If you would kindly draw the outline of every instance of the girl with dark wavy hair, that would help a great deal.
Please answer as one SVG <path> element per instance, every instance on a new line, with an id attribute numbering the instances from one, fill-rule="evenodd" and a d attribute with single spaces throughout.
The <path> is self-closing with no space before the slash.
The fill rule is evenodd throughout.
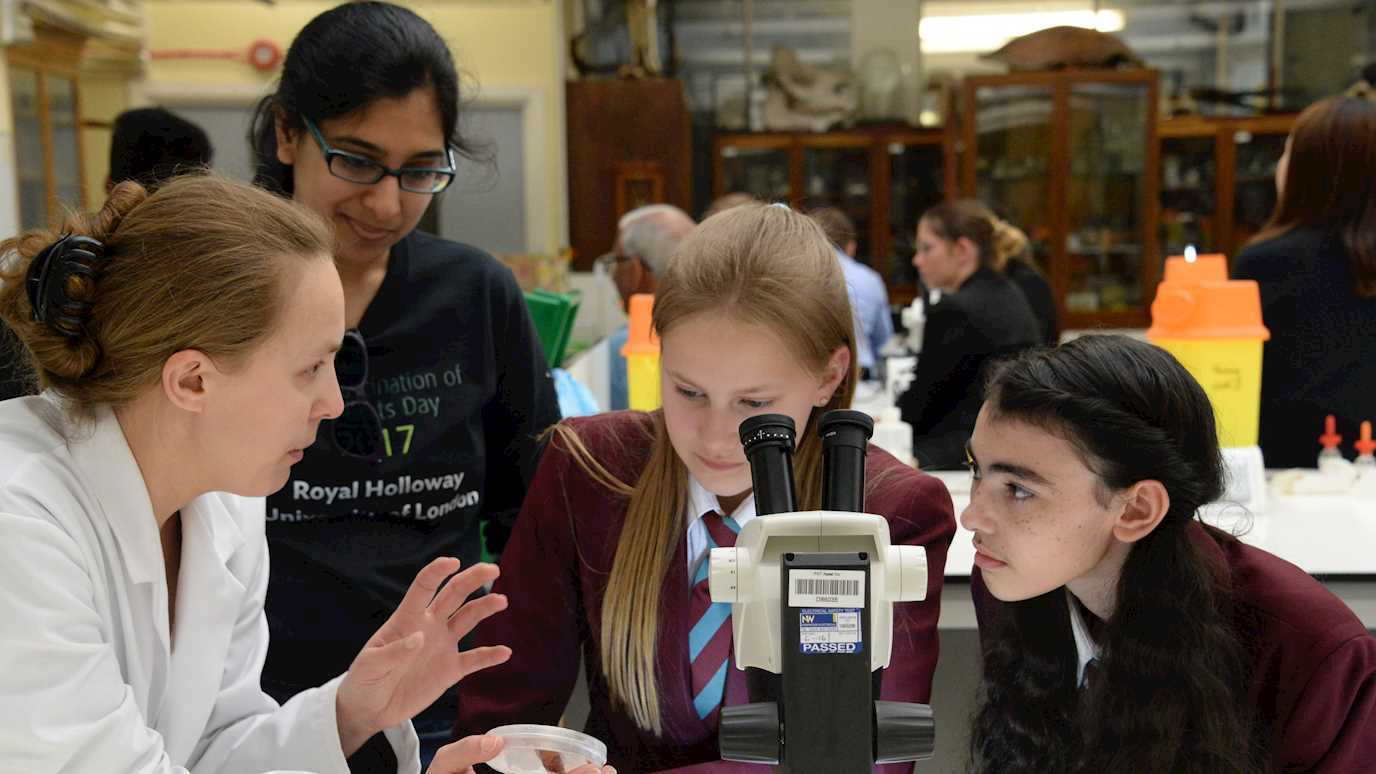
<path id="1" fill-rule="evenodd" d="M 1369 770 L 1376 757 L 1376 641 L 1346 606 L 1302 570 L 1197 520 L 1198 509 L 1223 495 L 1224 475 L 1212 408 L 1202 388 L 1170 354 L 1149 344 L 1119 336 L 1091 336 L 1052 349 L 1026 353 L 994 372 L 968 448 L 975 484 L 961 523 L 975 533 L 976 569 L 972 581 L 984 653 L 983 688 L 971 740 L 975 772 L 1133 772 L 1137 774 L 1252 774 L 1266 771 L 1343 773 Z"/>

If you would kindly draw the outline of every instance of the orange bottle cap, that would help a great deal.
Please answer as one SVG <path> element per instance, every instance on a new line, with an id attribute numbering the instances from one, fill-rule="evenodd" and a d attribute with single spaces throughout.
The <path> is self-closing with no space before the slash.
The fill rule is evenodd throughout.
<path id="1" fill-rule="evenodd" d="M 1372 438 L 1372 427 L 1370 421 L 1362 421 L 1360 427 L 1360 439 L 1353 444 L 1358 452 L 1363 455 L 1371 455 L 1376 449 L 1376 442 Z"/>
<path id="2" fill-rule="evenodd" d="M 646 355 L 658 355 L 660 351 L 659 339 L 654 330 L 652 315 L 654 299 L 653 294 L 634 294 L 629 301 L 629 310 L 628 339 L 622 350 L 623 356 Z"/>
<path id="3" fill-rule="evenodd" d="M 1330 414 L 1325 417 L 1325 433 L 1318 439 L 1325 449 L 1335 449 L 1341 442 L 1342 436 L 1336 433 L 1336 423 L 1335 416 Z"/>

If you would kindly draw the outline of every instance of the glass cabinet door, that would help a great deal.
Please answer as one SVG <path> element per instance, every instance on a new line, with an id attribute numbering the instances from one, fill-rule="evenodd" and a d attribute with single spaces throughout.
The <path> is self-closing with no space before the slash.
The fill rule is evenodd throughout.
<path id="1" fill-rule="evenodd" d="M 53 167 L 55 194 L 60 203 L 78 211 L 84 209 L 78 140 L 77 111 L 75 85 L 71 79 L 49 73 L 45 75 L 53 146 Z"/>
<path id="2" fill-rule="evenodd" d="M 1249 132 L 1239 132 L 1235 135 L 1236 149 L 1236 163 L 1234 221 L 1234 250 L 1241 250 L 1268 220 L 1277 203 L 1275 176 L 1277 164 L 1284 150 L 1287 134 L 1253 134 Z"/>
<path id="3" fill-rule="evenodd" d="M 1163 256 L 1181 256 L 1186 246 L 1193 245 L 1199 253 L 1214 253 L 1228 249 L 1218 241 L 1218 214 L 1215 209 L 1217 175 L 1214 136 L 1163 138 L 1161 142 L 1161 159 L 1159 237 Z"/>
<path id="4" fill-rule="evenodd" d="M 47 198 L 45 184 L 45 168 L 39 100 L 39 78 L 36 72 L 11 65 L 9 72 L 15 139 L 16 165 L 21 229 L 39 228 L 47 224 Z"/>
<path id="5" fill-rule="evenodd" d="M 935 144 L 909 145 L 894 141 L 888 145 L 888 161 L 890 168 L 889 254 L 883 266 L 874 266 L 885 278 L 889 286 L 916 284 L 917 272 L 912 263 L 915 247 L 915 234 L 919 217 L 929 208 L 941 202 L 945 196 L 943 146 Z"/>
<path id="6" fill-rule="evenodd" d="M 975 189 L 977 198 L 1011 223 L 1025 231 L 1031 241 L 1033 256 L 1044 274 L 1050 275 L 1051 197 L 1051 151 L 1053 143 L 1053 87 L 1036 85 L 979 86 L 975 91 Z"/>
<path id="7" fill-rule="evenodd" d="M 1142 260 L 1146 259 L 1143 243 L 1148 175 L 1158 171 L 1145 169 L 1148 134 L 1148 88 L 1147 84 L 1109 83 L 1071 83 L 1068 96 L 1068 151 L 1066 252 L 1068 265 L 1065 305 L 1068 312 L 1120 311 L 1143 308 Z"/>
<path id="8" fill-rule="evenodd" d="M 857 245 L 856 257 L 863 263 L 874 265 L 870 242 L 871 210 L 872 197 L 869 164 L 869 148 L 865 146 L 853 147 L 807 147 L 803 149 L 804 190 L 803 205 L 808 209 L 825 206 L 835 207 L 845 213 L 855 225 Z"/>
<path id="9" fill-rule="evenodd" d="M 722 193 L 745 192 L 765 201 L 778 201 L 787 202 L 791 200 L 789 165 L 789 151 L 787 147 L 751 147 L 726 145 L 721 149 L 723 181 Z"/>

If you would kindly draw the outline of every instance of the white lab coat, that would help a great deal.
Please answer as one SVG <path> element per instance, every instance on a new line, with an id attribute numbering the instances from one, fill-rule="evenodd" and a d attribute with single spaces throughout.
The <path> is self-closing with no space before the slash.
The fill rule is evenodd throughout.
<path id="1" fill-rule="evenodd" d="M 181 510 L 183 540 L 174 629 L 169 633 L 165 571 L 159 534 L 145 484 L 112 410 L 78 426 L 64 419 L 55 399 L 45 396 L 0 402 L 0 774 L 184 774 L 255 774 L 275 770 L 347 773 L 336 726 L 335 698 L 340 679 L 294 697 L 281 708 L 260 689 L 260 673 L 269 640 L 263 608 L 268 572 L 263 500 L 216 493 L 201 496 Z M 386 731 L 404 773 L 419 774 L 418 741 L 409 722 Z"/>

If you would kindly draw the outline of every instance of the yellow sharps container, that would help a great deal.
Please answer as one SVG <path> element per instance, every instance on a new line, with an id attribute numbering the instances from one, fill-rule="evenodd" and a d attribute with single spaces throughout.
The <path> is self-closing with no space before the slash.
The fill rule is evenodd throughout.
<path id="1" fill-rule="evenodd" d="M 1269 331 L 1263 326 L 1258 285 L 1254 280 L 1228 280 L 1226 258 L 1222 255 L 1202 255 L 1191 261 L 1184 257 L 1170 257 L 1151 309 L 1152 325 L 1146 334 L 1150 341 L 1172 353 L 1203 386 L 1214 407 L 1221 447 L 1245 447 L 1257 445 L 1263 343 L 1269 339 Z"/>
<path id="2" fill-rule="evenodd" d="M 630 297 L 628 339 L 622 350 L 627 362 L 628 405 L 631 410 L 652 411 L 661 406 L 660 366 L 660 342 L 653 329 L 652 314 L 654 298 L 653 294 L 637 294 Z"/>

